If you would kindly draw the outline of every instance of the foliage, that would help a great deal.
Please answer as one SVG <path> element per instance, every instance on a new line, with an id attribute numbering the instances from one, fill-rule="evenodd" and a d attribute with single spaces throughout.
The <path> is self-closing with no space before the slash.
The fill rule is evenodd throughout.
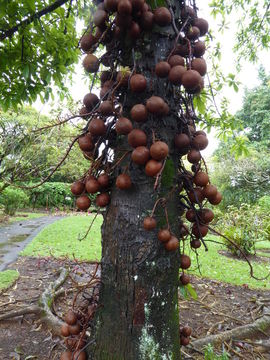
<path id="1" fill-rule="evenodd" d="M 0 289 L 1 291 L 8 288 L 9 287 L 19 278 L 19 272 L 16 270 L 6 270 L 1 272 L 0 273 Z"/>
<path id="2" fill-rule="evenodd" d="M 101 234 L 100 229 L 102 222 L 102 216 L 98 216 L 86 238 L 80 241 L 79 239 L 83 238 L 86 233 L 93 218 L 93 215 L 79 215 L 77 216 L 70 216 L 54 223 L 48 226 L 39 233 L 29 245 L 25 248 L 21 254 L 24 256 L 45 256 L 66 257 L 73 259 L 93 261 L 100 260 L 101 254 Z"/>
<path id="3" fill-rule="evenodd" d="M 0 202 L 4 207 L 4 212 L 9 215 L 14 215 L 16 211 L 17 210 L 24 207 L 28 204 L 29 200 L 29 198 L 25 192 L 19 189 L 15 189 L 10 187 L 2 191 L 0 195 Z"/>
<path id="4" fill-rule="evenodd" d="M 222 354 L 221 355 L 217 355 L 214 351 L 214 349 L 211 344 L 208 344 L 204 349 L 204 359 L 207 360 L 229 360 L 230 358 L 229 354 L 225 351 L 223 350 Z"/>
<path id="5" fill-rule="evenodd" d="M 77 20 L 85 17 L 84 6 L 91 7 L 91 2 L 86 4 L 83 0 L 72 1 L 66 0 L 58 0 L 53 2 L 49 0 L 19 0 L 13 1 L 3 0 L 0 5 L 0 71 L 2 75 L 0 79 L 0 106 L 5 110 L 11 107 L 15 108 L 24 102 L 33 103 L 39 95 L 41 101 L 46 101 L 53 96 L 54 89 L 58 89 L 61 99 L 67 94 L 66 80 L 74 70 L 74 64 L 78 61 L 79 51 L 77 46 L 79 38 L 76 29 Z"/>

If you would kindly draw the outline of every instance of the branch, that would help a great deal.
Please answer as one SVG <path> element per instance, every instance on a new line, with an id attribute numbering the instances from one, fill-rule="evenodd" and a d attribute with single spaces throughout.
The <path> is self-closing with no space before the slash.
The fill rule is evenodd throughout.
<path id="1" fill-rule="evenodd" d="M 39 19 L 43 16 L 55 10 L 60 7 L 64 4 L 70 0 L 56 0 L 54 3 L 46 7 L 38 12 L 34 14 L 22 21 L 20 23 L 5 31 L 1 30 L 3 32 L 0 36 L 1 41 L 7 38 L 7 37 L 11 37 L 18 31 L 21 26 L 26 26 L 32 23 L 35 19 Z"/>

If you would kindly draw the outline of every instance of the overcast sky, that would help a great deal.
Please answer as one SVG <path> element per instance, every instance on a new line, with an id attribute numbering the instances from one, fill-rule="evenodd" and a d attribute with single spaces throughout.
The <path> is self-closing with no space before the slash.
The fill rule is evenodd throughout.
<path id="1" fill-rule="evenodd" d="M 210 9 L 207 4 L 201 6 L 197 16 L 205 18 L 209 21 L 211 31 L 216 38 L 221 42 L 222 46 L 221 50 L 222 54 L 221 66 L 225 74 L 231 73 L 235 73 L 235 60 L 236 56 L 234 55 L 232 50 L 235 42 L 235 38 L 237 19 L 237 14 L 232 14 L 228 22 L 229 27 L 223 35 L 218 30 L 218 20 L 216 20 L 210 16 Z M 238 93 L 234 92 L 231 88 L 224 90 L 222 95 L 225 95 L 229 100 L 229 109 L 231 113 L 234 113 L 241 108 L 244 87 L 251 88 L 257 85 L 258 83 L 257 75 L 260 64 L 264 66 L 269 73 L 270 69 L 269 53 L 261 53 L 259 56 L 259 61 L 256 65 L 248 63 L 247 61 L 242 61 L 242 70 L 238 75 L 238 79 L 241 83 Z M 81 64 L 77 64 L 76 69 L 77 74 L 74 78 L 74 83 L 70 87 L 70 91 L 75 101 L 80 101 L 89 90 L 89 89 L 83 78 L 83 70 Z M 214 137 L 214 132 L 209 136 L 210 144 L 205 152 L 204 156 L 209 156 L 217 146 L 218 142 Z M 44 114 L 48 113 L 51 104 L 42 105 L 38 100 L 34 105 L 37 110 Z"/>

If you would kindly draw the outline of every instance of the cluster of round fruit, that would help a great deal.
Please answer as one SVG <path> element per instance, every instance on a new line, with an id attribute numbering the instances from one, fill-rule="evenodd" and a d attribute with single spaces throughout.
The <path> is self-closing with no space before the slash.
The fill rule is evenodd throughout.
<path id="1" fill-rule="evenodd" d="M 81 336 L 80 333 L 82 329 L 78 316 L 74 311 L 70 309 L 67 313 L 65 317 L 65 322 L 61 328 L 61 332 L 62 336 L 66 338 L 65 341 L 66 345 L 69 350 L 66 351 L 61 354 L 60 360 L 86 360 L 87 358 L 86 352 L 81 349 L 86 345 L 86 338 Z"/>
<path id="2" fill-rule="evenodd" d="M 187 326 L 183 326 L 185 327 L 180 327 L 180 344 L 183 346 L 187 346 L 189 344 L 190 340 L 190 338 L 192 331 L 191 327 Z"/>

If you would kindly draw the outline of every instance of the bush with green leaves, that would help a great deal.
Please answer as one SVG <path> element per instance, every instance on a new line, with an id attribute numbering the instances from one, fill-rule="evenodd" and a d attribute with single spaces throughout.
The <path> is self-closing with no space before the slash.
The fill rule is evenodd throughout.
<path id="1" fill-rule="evenodd" d="M 220 355 L 216 354 L 212 345 L 210 344 L 208 344 L 204 349 L 204 359 L 207 360 L 229 360 L 230 358 L 229 354 L 225 351 L 223 350 L 222 354 Z"/>
<path id="2" fill-rule="evenodd" d="M 0 204 L 2 204 L 4 208 L 4 212 L 9 215 L 14 215 L 18 209 L 19 209 L 23 208 L 27 206 L 29 202 L 29 198 L 27 194 L 23 190 L 10 187 L 6 187 L 0 194 Z"/>

